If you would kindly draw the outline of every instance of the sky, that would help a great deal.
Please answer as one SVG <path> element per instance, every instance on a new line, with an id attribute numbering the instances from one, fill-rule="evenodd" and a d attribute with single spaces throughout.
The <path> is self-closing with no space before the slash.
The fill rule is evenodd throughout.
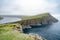
<path id="1" fill-rule="evenodd" d="M 34 15 L 47 12 L 53 15 L 60 15 L 60 0 L 0 0 L 0 15 Z"/>

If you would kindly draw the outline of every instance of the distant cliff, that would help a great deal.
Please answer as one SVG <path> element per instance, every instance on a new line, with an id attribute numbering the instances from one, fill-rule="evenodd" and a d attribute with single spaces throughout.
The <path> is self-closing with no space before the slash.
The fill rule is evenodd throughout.
<path id="1" fill-rule="evenodd" d="M 37 15 L 24 18 L 23 17 L 21 23 L 20 21 L 21 25 L 28 26 L 26 25 L 30 25 L 43 24 L 47 24 L 59 21 L 48 13 L 44 13 L 42 14 Z"/>

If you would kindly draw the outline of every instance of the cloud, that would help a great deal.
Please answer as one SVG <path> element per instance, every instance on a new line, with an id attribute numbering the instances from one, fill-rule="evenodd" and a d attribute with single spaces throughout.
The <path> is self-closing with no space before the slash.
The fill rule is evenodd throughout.
<path id="1" fill-rule="evenodd" d="M 8 14 L 13 15 L 35 15 L 39 13 L 47 12 L 54 13 L 55 10 L 56 12 L 56 7 L 59 5 L 55 2 L 53 2 L 46 0 L 6 0 L 3 5 L 3 6 L 0 10 L 0 12 L 1 14 L 10 15 Z"/>

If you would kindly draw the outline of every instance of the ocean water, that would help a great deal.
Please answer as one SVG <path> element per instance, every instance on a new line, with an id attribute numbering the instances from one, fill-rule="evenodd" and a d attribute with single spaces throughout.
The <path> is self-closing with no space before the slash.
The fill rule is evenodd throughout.
<path id="1" fill-rule="evenodd" d="M 51 24 L 47 25 L 35 26 L 34 27 L 36 28 L 33 28 L 25 30 L 26 33 L 35 33 L 41 35 L 41 36 L 46 38 L 48 40 L 60 40 L 60 21 L 60 17 L 57 17 L 57 18 L 59 21 L 56 23 Z"/>
<path id="2" fill-rule="evenodd" d="M 22 20 L 18 17 L 13 17 L 7 16 L 9 17 L 4 17 L 2 18 L 4 19 L 0 20 L 0 24 L 11 22 Z"/>

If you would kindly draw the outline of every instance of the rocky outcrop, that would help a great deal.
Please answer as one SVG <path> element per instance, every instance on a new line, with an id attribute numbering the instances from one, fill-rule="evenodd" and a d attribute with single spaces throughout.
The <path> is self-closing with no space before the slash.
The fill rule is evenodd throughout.
<path id="1" fill-rule="evenodd" d="M 34 39 L 35 40 L 48 40 L 44 38 L 38 35 L 39 34 L 30 33 L 29 36 L 30 37 Z"/>

